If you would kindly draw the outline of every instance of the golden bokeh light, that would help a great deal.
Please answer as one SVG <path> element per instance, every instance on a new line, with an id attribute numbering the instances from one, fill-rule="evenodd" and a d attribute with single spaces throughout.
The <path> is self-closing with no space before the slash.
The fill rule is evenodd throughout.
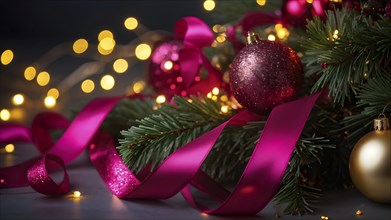
<path id="1" fill-rule="evenodd" d="M 17 94 L 13 96 L 12 101 L 14 105 L 20 105 L 24 103 L 24 96 L 21 94 Z"/>
<path id="2" fill-rule="evenodd" d="M 114 37 L 111 31 L 107 30 L 103 30 L 99 33 L 98 38 L 98 40 L 101 41 L 105 38 L 111 38 L 113 39 Z"/>
<path id="3" fill-rule="evenodd" d="M 313 0 L 306 0 L 307 3 L 312 4 L 313 2 Z"/>
<path id="4" fill-rule="evenodd" d="M 267 38 L 269 41 L 275 41 L 276 39 L 275 35 L 271 34 L 269 34 Z"/>
<path id="5" fill-rule="evenodd" d="M 264 6 L 266 4 L 266 0 L 256 0 L 257 4 L 260 6 Z"/>
<path id="6" fill-rule="evenodd" d="M 76 54 L 80 54 L 85 52 L 88 48 L 88 41 L 85 39 L 81 39 L 83 38 L 76 40 L 73 44 L 73 50 Z"/>
<path id="7" fill-rule="evenodd" d="M 108 55 L 112 53 L 114 49 L 113 47 L 111 50 L 106 50 L 102 48 L 100 44 L 98 44 L 98 48 L 97 46 L 98 52 L 102 55 Z"/>
<path id="8" fill-rule="evenodd" d="M 10 110 L 4 109 L 3 108 L 0 112 L 0 119 L 4 121 L 8 121 L 10 119 L 11 115 L 9 111 Z"/>
<path id="9" fill-rule="evenodd" d="M 114 48 L 115 44 L 115 40 L 112 38 L 107 37 L 103 39 L 102 39 L 99 44 L 102 48 L 102 49 L 107 50 L 112 50 Z"/>
<path id="10" fill-rule="evenodd" d="M 58 99 L 59 95 L 59 90 L 55 88 L 51 88 L 49 91 L 48 89 L 47 96 L 50 96 L 56 99 Z"/>
<path id="11" fill-rule="evenodd" d="M 120 73 L 124 73 L 128 68 L 128 62 L 124 59 L 117 59 L 113 64 L 113 68 L 115 72 Z"/>
<path id="12" fill-rule="evenodd" d="M 134 83 L 132 88 L 133 92 L 137 94 L 141 93 L 144 89 L 146 85 L 147 84 L 143 81 L 138 81 Z"/>
<path id="13" fill-rule="evenodd" d="M 124 24 L 126 28 L 126 29 L 131 30 L 133 30 L 137 28 L 138 24 L 138 23 L 137 19 L 133 17 L 130 17 L 126 19 L 124 23 Z"/>
<path id="14" fill-rule="evenodd" d="M 36 75 L 36 69 L 32 66 L 30 66 L 26 68 L 24 72 L 24 76 L 26 80 L 30 81 L 34 79 Z"/>
<path id="15" fill-rule="evenodd" d="M 162 104 L 166 102 L 166 97 L 163 95 L 159 95 L 158 97 L 157 95 L 156 102 L 158 104 Z"/>
<path id="16" fill-rule="evenodd" d="M 12 50 L 9 49 L 5 50 L 1 55 L 1 59 L 0 57 L 1 62 L 3 65 L 7 65 L 12 62 L 13 58 L 14 58 L 14 54 Z"/>
<path id="17" fill-rule="evenodd" d="M 115 79 L 110 75 L 106 75 L 102 77 L 100 83 L 101 87 L 105 90 L 110 90 L 114 87 L 115 83 Z"/>
<path id="18" fill-rule="evenodd" d="M 220 91 L 219 88 L 215 87 L 212 89 L 212 94 L 214 95 L 218 95 Z"/>
<path id="19" fill-rule="evenodd" d="M 15 149 L 15 146 L 12 144 L 7 144 L 5 147 L 5 151 L 8 153 L 12 153 Z"/>
<path id="20" fill-rule="evenodd" d="M 44 104 L 46 108 L 51 108 L 55 107 L 56 103 L 56 99 L 54 97 L 48 96 L 44 99 Z"/>
<path id="21" fill-rule="evenodd" d="M 221 108 L 221 112 L 224 113 L 228 113 L 229 109 L 229 106 L 225 105 L 224 104 Z"/>
<path id="22" fill-rule="evenodd" d="M 81 88 L 84 93 L 90 93 L 95 89 L 95 85 L 93 81 L 89 79 L 87 79 L 83 81 L 81 85 Z"/>
<path id="23" fill-rule="evenodd" d="M 221 25 L 217 24 L 212 27 L 213 32 L 218 33 L 220 29 Z"/>
<path id="24" fill-rule="evenodd" d="M 81 196 L 81 192 L 79 191 L 74 191 L 73 193 L 73 197 L 76 198 L 80 198 Z"/>
<path id="25" fill-rule="evenodd" d="M 141 60 L 145 60 L 149 58 L 151 54 L 152 51 L 150 46 L 147 44 L 144 43 L 140 44 L 136 47 L 135 52 L 136 57 Z"/>
<path id="26" fill-rule="evenodd" d="M 42 86 L 46 86 L 50 81 L 50 76 L 48 72 L 44 71 L 42 72 L 40 72 L 37 77 L 37 81 L 38 85 Z"/>
<path id="27" fill-rule="evenodd" d="M 203 4 L 204 9 L 207 11 L 211 11 L 215 8 L 216 4 L 214 0 L 205 0 Z"/>
<path id="28" fill-rule="evenodd" d="M 163 66 L 165 70 L 171 70 L 172 69 L 174 65 L 172 61 L 169 60 L 165 62 Z"/>

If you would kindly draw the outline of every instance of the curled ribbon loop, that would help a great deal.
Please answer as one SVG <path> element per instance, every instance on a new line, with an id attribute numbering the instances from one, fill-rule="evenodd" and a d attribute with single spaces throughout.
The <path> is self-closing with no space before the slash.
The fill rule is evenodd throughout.
<path id="1" fill-rule="evenodd" d="M 186 17 L 179 20 L 174 27 L 174 34 L 177 39 L 183 42 L 184 47 L 179 52 L 179 62 L 184 84 L 190 94 L 195 94 L 199 93 L 206 94 L 211 91 L 215 87 L 219 87 L 221 82 L 221 74 L 217 70 L 213 68 L 209 61 L 202 52 L 202 48 L 211 45 L 214 40 L 214 35 L 210 28 L 203 21 L 196 17 Z M 201 82 L 201 86 L 190 87 L 196 75 L 199 71 L 202 64 L 203 64 L 208 72 L 208 76 Z"/>
<path id="2" fill-rule="evenodd" d="M 38 192 L 47 195 L 61 195 L 69 191 L 70 186 L 69 183 L 69 178 L 65 168 L 65 164 L 61 158 L 55 155 L 51 154 L 46 154 L 43 158 L 39 160 L 32 166 L 28 169 L 27 178 L 29 182 L 31 187 Z M 55 169 L 59 167 L 62 168 L 64 172 L 64 178 L 60 184 L 55 183 L 49 175 L 48 170 Z"/>

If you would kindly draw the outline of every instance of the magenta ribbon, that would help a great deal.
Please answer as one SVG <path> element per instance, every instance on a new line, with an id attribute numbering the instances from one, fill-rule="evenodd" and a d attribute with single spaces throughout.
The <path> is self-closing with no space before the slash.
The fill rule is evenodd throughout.
<path id="1" fill-rule="evenodd" d="M 184 85 L 190 95 L 200 93 L 205 95 L 215 87 L 221 87 L 220 83 L 222 82 L 222 74 L 211 65 L 209 61 L 202 52 L 202 48 L 209 46 L 214 42 L 214 35 L 210 28 L 203 21 L 196 17 L 185 17 L 176 22 L 174 29 L 174 34 L 177 39 L 183 42 L 183 47 L 179 52 L 179 62 L 183 79 Z M 201 66 L 203 64 L 209 75 L 199 83 L 191 87 L 191 85 L 197 73 L 199 72 Z"/>
<path id="2" fill-rule="evenodd" d="M 167 158 L 156 170 L 150 172 L 149 166 L 137 175 L 131 172 L 122 161 L 110 136 L 98 130 L 105 117 L 121 98 L 103 98 L 94 100 L 87 105 L 70 124 L 60 115 L 53 113 L 42 113 L 34 120 L 32 129 L 22 126 L 7 124 L 0 124 L 0 142 L 32 142 L 44 153 L 41 157 L 32 159 L 12 167 L 0 168 L 0 188 L 14 187 L 30 185 L 38 192 L 49 195 L 57 195 L 65 193 L 69 190 L 69 180 L 65 165 L 75 159 L 84 149 L 88 147 L 90 158 L 104 182 L 114 195 L 120 198 L 142 198 L 165 199 L 171 197 L 180 192 L 189 203 L 203 212 L 211 214 L 256 214 L 270 201 L 278 189 L 295 145 L 315 101 L 319 97 L 319 93 L 301 99 L 280 105 L 274 108 L 268 118 L 261 136 L 249 161 L 239 181 L 233 191 L 229 192 L 200 170 L 201 165 L 209 153 L 218 137 L 227 125 L 242 125 L 250 121 L 258 120 L 260 116 L 254 114 L 246 110 L 241 111 L 226 122 L 181 147 Z M 190 184 L 207 193 L 217 200 L 222 202 L 218 208 L 210 210 L 199 205 L 194 199 L 190 191 Z M 46 148 L 51 139 L 44 139 L 50 129 L 55 129 L 68 127 L 60 138 L 52 147 Z M 64 172 L 64 180 L 60 183 L 55 183 L 50 177 L 49 173 L 53 170 L 61 168 Z"/>

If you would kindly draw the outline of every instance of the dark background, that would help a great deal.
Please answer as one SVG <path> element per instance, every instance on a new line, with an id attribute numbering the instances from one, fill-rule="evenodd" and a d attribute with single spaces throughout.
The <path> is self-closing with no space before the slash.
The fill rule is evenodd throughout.
<path id="1" fill-rule="evenodd" d="M 127 17 L 136 17 L 141 24 L 150 30 L 165 30 L 172 33 L 175 22 L 185 16 L 198 16 L 211 26 L 212 24 L 209 13 L 203 9 L 203 0 L 151 0 L 109 1 L 0 1 L 0 53 L 7 49 L 11 49 L 14 53 L 14 58 L 11 64 L 5 66 L 0 64 L 0 109 L 6 108 L 11 111 L 11 122 L 29 124 L 34 116 L 41 111 L 47 111 L 43 104 L 43 100 L 49 88 L 57 86 L 59 82 L 86 61 L 80 58 L 69 56 L 63 57 L 44 69 L 51 74 L 51 81 L 49 85 L 40 88 L 35 81 L 26 81 L 22 75 L 26 67 L 31 65 L 52 48 L 62 43 L 71 43 L 80 38 L 86 38 L 90 44 L 98 44 L 97 36 L 99 32 L 105 29 L 112 31 L 117 44 L 126 44 L 138 37 L 134 31 L 127 30 L 123 23 Z M 147 70 L 146 65 L 148 61 L 141 61 L 122 75 L 115 74 L 109 65 L 104 74 L 111 73 L 116 79 L 116 86 L 110 91 L 103 91 L 99 85 L 99 76 L 95 76 L 95 90 L 90 94 L 84 94 L 80 88 L 80 83 L 75 85 L 72 89 L 65 94 L 60 94 L 56 107 L 48 110 L 68 114 L 75 109 L 79 109 L 90 100 L 97 97 L 124 95 L 127 87 L 138 80 L 146 79 Z M 12 95 L 22 93 L 25 97 L 25 103 L 21 106 L 14 106 L 11 101 Z M 13 120 L 13 112 L 19 112 L 23 117 Z"/>

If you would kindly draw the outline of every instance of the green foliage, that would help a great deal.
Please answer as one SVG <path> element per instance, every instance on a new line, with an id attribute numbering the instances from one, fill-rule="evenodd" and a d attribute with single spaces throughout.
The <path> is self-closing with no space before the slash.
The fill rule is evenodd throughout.
<path id="1" fill-rule="evenodd" d="M 357 94 L 359 86 L 365 83 L 368 78 L 375 78 L 383 75 L 391 70 L 391 20 L 383 16 L 379 16 L 379 20 L 373 21 L 371 17 L 365 16 L 354 10 L 349 10 L 345 9 L 341 10 L 337 10 L 331 11 L 327 11 L 327 20 L 324 22 L 317 17 L 307 23 L 307 35 L 302 43 L 306 56 L 301 60 L 306 64 L 307 70 L 307 74 L 317 74 L 321 76 L 312 89 L 316 91 L 328 86 L 330 90 L 330 95 L 335 98 L 335 102 L 344 105 L 346 101 L 354 101 L 354 96 Z M 320 67 L 325 64 L 325 68 Z"/>
<path id="2" fill-rule="evenodd" d="M 124 138 L 119 140 L 120 145 L 118 149 L 125 163 L 134 171 L 138 172 L 149 163 L 152 163 L 152 170 L 177 149 L 210 130 L 228 119 L 236 112 L 232 110 L 227 113 L 223 114 L 220 111 L 222 104 L 221 102 L 215 102 L 207 98 L 203 97 L 199 99 L 195 97 L 191 97 L 191 103 L 185 97 L 174 97 L 175 106 L 167 104 L 162 106 L 151 115 L 136 121 L 137 126 L 133 126 L 129 129 L 121 132 Z"/>

